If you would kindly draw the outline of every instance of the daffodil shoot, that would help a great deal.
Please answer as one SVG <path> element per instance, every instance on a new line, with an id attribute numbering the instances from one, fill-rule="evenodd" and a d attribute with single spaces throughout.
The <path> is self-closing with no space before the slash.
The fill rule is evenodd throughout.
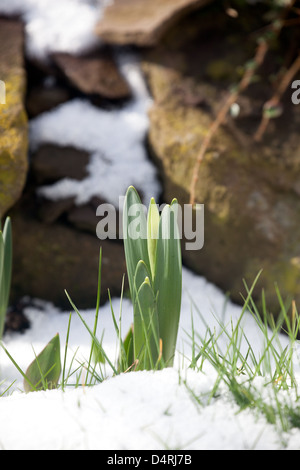
<path id="1" fill-rule="evenodd" d="M 131 361 L 135 364 L 135 369 L 154 369 L 173 365 L 180 316 L 182 283 L 182 266 L 180 242 L 180 237 L 177 220 L 178 216 L 178 204 L 175 198 L 170 205 L 165 205 L 160 215 L 160 213 L 153 197 L 150 202 L 147 217 L 139 196 L 134 187 L 130 186 L 127 191 L 124 202 L 123 223 L 124 247 L 129 285 L 133 307 L 133 327 L 128 334 L 133 344 Z M 131 342 L 127 340 L 128 348 Z"/>

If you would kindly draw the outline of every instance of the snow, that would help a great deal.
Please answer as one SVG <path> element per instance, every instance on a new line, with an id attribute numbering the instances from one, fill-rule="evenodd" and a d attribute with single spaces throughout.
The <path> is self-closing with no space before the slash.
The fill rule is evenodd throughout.
<path id="1" fill-rule="evenodd" d="M 92 387 L 80 386 L 85 377 L 79 379 L 79 386 L 24 394 L 22 376 L 2 349 L 0 349 L 0 384 L 0 394 L 15 380 L 7 394 L 0 399 L 0 449 L 14 450 L 77 449 L 127 450 L 162 449 L 269 449 L 300 449 L 300 431 L 295 429 L 283 434 L 253 410 L 240 411 L 224 383 L 220 385 L 219 395 L 208 402 L 208 398 L 216 379 L 216 372 L 207 363 L 202 372 L 187 368 L 191 354 L 191 311 L 196 332 L 203 335 L 206 327 L 195 309 L 197 305 L 210 328 L 219 328 L 218 318 L 225 323 L 238 321 L 242 308 L 227 301 L 223 293 L 202 277 L 184 269 L 181 319 L 174 367 L 159 371 L 129 372 L 113 377 L 108 369 L 106 381 Z M 30 122 L 30 144 L 33 151 L 45 142 L 76 146 L 88 150 L 91 155 L 87 178 L 81 182 L 65 179 L 54 185 L 40 188 L 40 192 L 53 200 L 75 194 L 77 204 L 82 204 L 94 195 L 100 194 L 115 205 L 130 183 L 142 190 L 146 201 L 151 196 L 157 197 L 160 190 L 155 169 L 146 156 L 144 142 L 148 126 L 147 114 L 151 101 L 141 75 L 138 59 L 134 54 L 116 50 L 116 60 L 133 90 L 133 99 L 121 108 L 108 111 L 95 107 L 86 100 L 73 100 L 37 117 Z M 77 53 L 83 52 L 100 44 L 101 40 L 92 32 L 107 0 L 0 0 L 0 13 L 11 15 L 20 14 L 25 22 L 26 52 L 29 57 L 46 60 L 49 53 L 55 51 Z M 69 313 L 60 311 L 59 307 L 39 299 L 34 299 L 34 305 L 26 308 L 25 313 L 32 325 L 25 333 L 6 333 L 3 339 L 4 345 L 21 369 L 25 370 L 34 357 L 56 333 L 60 334 L 62 359 L 64 355 Z M 67 353 L 67 368 L 73 361 L 73 367 L 88 358 L 90 350 L 90 336 L 77 315 L 73 312 Z M 115 361 L 119 352 L 109 304 L 100 307 L 98 335 L 104 332 L 103 346 L 111 360 Z M 245 315 L 242 325 L 254 350 L 260 352 L 262 345 L 262 338 L 252 317 Z M 122 299 L 122 330 L 124 336 L 132 321 L 132 305 L 128 299 Z M 91 328 L 94 322 L 94 309 L 80 312 Z M 114 311 L 118 313 L 120 300 L 116 298 L 112 300 Z M 283 334 L 280 339 L 284 348 L 287 344 L 287 339 Z"/>
<path id="2" fill-rule="evenodd" d="M 89 151 L 91 155 L 89 164 L 87 168 L 88 176 L 82 181 L 73 180 L 65 178 L 52 185 L 39 188 L 39 194 L 53 200 L 75 196 L 77 205 L 88 202 L 91 197 L 99 195 L 108 202 L 118 207 L 119 203 L 119 196 L 125 195 L 127 188 L 132 184 L 143 192 L 144 198 L 147 202 L 153 195 L 156 199 L 160 192 L 160 185 L 158 181 L 155 167 L 148 159 L 145 148 L 145 139 L 148 128 L 148 111 L 151 101 L 141 73 L 137 57 L 132 53 L 126 53 L 120 55 L 116 53 L 116 57 L 122 71 L 133 91 L 133 99 L 125 106 L 120 109 L 106 110 L 95 107 L 87 100 L 75 99 L 33 119 L 30 125 L 31 147 L 33 151 L 44 142 L 57 144 L 62 146 L 69 145 Z"/>
<path id="3" fill-rule="evenodd" d="M 104 8 L 111 0 L 84 0 L 1 0 L 0 5 L 0 13 L 8 15 L 21 15 L 25 23 L 26 47 L 27 55 L 33 58 L 41 60 L 46 60 L 48 53 L 55 52 L 82 53 L 100 44 L 102 40 L 93 33 L 94 28 L 101 15 Z"/>
<path id="4" fill-rule="evenodd" d="M 108 379 L 92 387 L 66 387 L 65 390 L 40 391 L 27 394 L 23 392 L 22 377 L 2 349 L 0 353 L 1 378 L 6 378 L 6 383 L 1 386 L 3 391 L 13 380 L 17 380 L 8 394 L 0 399 L 0 449 L 24 449 L 43 450 L 47 449 L 148 450 L 180 449 L 189 450 L 219 449 L 234 450 L 260 449 L 271 450 L 282 449 L 283 438 L 273 425 L 267 423 L 266 419 L 249 410 L 240 412 L 225 386 L 221 385 L 221 394 L 209 402 L 207 398 L 216 380 L 216 373 L 208 364 L 202 373 L 186 367 L 191 354 L 191 344 L 188 334 L 191 330 L 191 309 L 196 332 L 203 334 L 205 326 L 192 305 L 200 306 L 208 325 L 212 328 L 218 324 L 216 318 L 223 318 L 225 325 L 230 319 L 237 321 L 242 308 L 228 301 L 224 314 L 225 296 L 221 291 L 201 277 L 183 268 L 183 292 L 182 309 L 176 356 L 173 367 L 160 371 L 135 371 L 112 377 L 108 369 Z M 36 305 L 25 310 L 32 327 L 24 333 L 9 333 L 4 336 L 4 345 L 23 371 L 34 358 L 34 351 L 39 352 L 56 332 L 60 334 L 62 359 L 64 354 L 69 312 L 62 312 L 51 304 L 36 299 Z M 80 361 L 88 359 L 90 348 L 90 336 L 77 315 L 73 312 L 72 316 L 67 359 L 67 368 L 74 357 Z M 114 329 L 109 304 L 104 304 L 100 309 L 98 331 L 98 337 L 104 332 L 103 346 L 111 360 L 117 358 L 117 340 Z M 261 339 L 255 321 L 246 314 L 243 327 L 254 349 L 260 351 Z M 122 306 L 122 331 L 126 333 L 132 321 L 132 307 L 129 299 L 124 299 Z M 286 449 L 299 449 L 300 430 L 294 430 L 284 435 Z M 94 320 L 94 309 L 80 312 L 92 329 Z M 114 298 L 113 303 L 114 312 L 118 314 L 120 299 Z M 283 335 L 281 339 L 283 346 L 287 343 L 287 338 Z"/>
<path id="5" fill-rule="evenodd" d="M 88 177 L 81 181 L 65 178 L 52 185 L 40 188 L 39 194 L 53 200 L 75 196 L 77 204 L 84 204 L 94 196 L 99 196 L 118 207 L 119 197 L 124 195 L 128 186 L 132 184 L 143 191 L 144 198 L 148 201 L 152 196 L 157 198 L 161 190 L 155 168 L 149 160 L 145 148 L 145 140 L 148 127 L 148 117 L 147 112 L 151 104 L 151 100 L 141 72 L 137 55 L 127 50 L 121 53 L 116 48 L 115 58 L 132 91 L 133 97 L 126 105 L 117 109 L 107 110 L 93 106 L 88 100 L 74 99 L 30 121 L 30 150 L 34 152 L 42 143 L 53 143 L 63 146 L 70 145 L 90 152 L 90 162 L 87 169 Z M 20 14 L 25 24 L 26 51 L 28 58 L 46 61 L 49 53 L 62 52 L 78 54 L 91 50 L 101 43 L 101 38 L 94 35 L 94 28 L 109 0 L 0 0 L 0 14 Z M 47 77 L 50 85 L 55 77 Z"/>

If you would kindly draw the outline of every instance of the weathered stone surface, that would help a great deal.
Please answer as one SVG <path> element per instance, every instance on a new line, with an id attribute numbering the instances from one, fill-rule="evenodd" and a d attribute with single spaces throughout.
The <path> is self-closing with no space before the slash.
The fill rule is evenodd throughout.
<path id="1" fill-rule="evenodd" d="M 68 89 L 64 88 L 60 86 L 36 86 L 31 89 L 28 94 L 26 101 L 26 106 L 27 112 L 30 118 L 36 117 L 38 115 L 44 112 L 48 111 L 61 104 L 66 102 L 71 98 L 71 94 Z"/>
<path id="2" fill-rule="evenodd" d="M 78 228 L 89 232 L 94 233 L 99 220 L 96 215 L 96 209 L 90 204 L 85 204 L 78 206 L 73 206 L 69 212 L 68 210 L 68 221 L 73 225 Z"/>
<path id="3" fill-rule="evenodd" d="M 61 77 L 56 65 L 49 59 L 48 61 L 42 61 L 37 58 L 27 58 L 26 63 L 27 80 L 26 109 L 29 118 L 35 117 L 44 112 L 49 111 L 57 106 L 66 102 L 74 98 L 79 94 L 67 84 L 66 85 L 65 78 Z"/>
<path id="4" fill-rule="evenodd" d="M 59 222 L 48 224 L 39 221 L 36 215 L 36 208 L 32 196 L 26 194 L 18 204 L 8 214 L 12 217 L 14 244 L 11 302 L 15 303 L 23 296 L 47 300 L 64 309 L 70 309 L 70 305 L 64 291 L 65 288 L 78 308 L 94 308 L 96 304 L 99 250 L 102 245 L 102 265 L 101 302 L 107 301 L 107 288 L 114 295 L 120 295 L 123 275 L 126 271 L 123 244 L 106 240 L 99 240 L 96 235 L 96 226 L 94 234 L 78 230 Z"/>
<path id="5" fill-rule="evenodd" d="M 151 46 L 157 44 L 168 28 L 184 15 L 194 9 L 201 8 L 207 4 L 212 0 L 115 0 L 112 4 L 107 7 L 96 28 L 96 33 L 104 40 L 110 43 L 125 45 L 126 44 L 132 44 L 140 46 Z"/>
<path id="6" fill-rule="evenodd" d="M 6 315 L 5 320 L 5 324 L 4 333 L 11 332 L 19 332 L 23 333 L 26 329 L 30 328 L 30 322 L 23 311 L 26 305 L 27 307 L 25 300 L 23 303 L 24 298 L 16 303 L 16 304 L 10 307 Z"/>
<path id="7" fill-rule="evenodd" d="M 107 223 L 107 212 L 102 217 L 96 214 L 98 206 L 107 202 L 98 197 L 93 197 L 88 203 L 81 205 L 71 207 L 68 213 L 67 218 L 69 222 L 77 228 L 90 232 L 94 234 L 95 232 L 95 228 L 100 221 L 104 219 L 103 223 L 104 227 L 101 226 L 101 228 L 105 233 L 100 233 L 99 237 L 106 237 L 108 228 Z M 115 225 L 116 232 L 109 237 L 119 238 L 120 228 L 120 224 L 122 224 L 122 213 L 120 218 L 119 209 L 116 209 L 116 227 Z M 97 230 L 101 231 L 99 226 Z"/>
<path id="8" fill-rule="evenodd" d="M 37 202 L 37 211 L 38 217 L 43 223 L 49 224 L 55 222 L 62 216 L 70 211 L 74 207 L 75 199 L 74 197 L 70 197 L 62 199 L 56 201 L 52 201 L 40 196 Z"/>
<path id="9" fill-rule="evenodd" d="M 108 48 L 106 48 L 85 56 L 74 56 L 64 53 L 57 53 L 52 55 L 53 59 L 70 83 L 82 92 L 88 95 L 98 95 L 110 99 L 124 99 L 129 97 L 131 93 L 129 86 L 124 78 L 119 71 Z"/>
<path id="10" fill-rule="evenodd" d="M 27 153 L 28 144 L 27 139 L 27 117 L 24 108 L 25 82 L 26 81 L 23 60 L 23 27 L 21 22 L 0 19 L 0 80 L 5 83 L 5 103 L 0 104 L 0 218 L 4 215 L 7 210 L 18 200 L 25 184 L 28 164 Z"/>
<path id="11" fill-rule="evenodd" d="M 276 281 L 284 298 L 290 296 L 300 303 L 300 205 L 299 188 L 300 166 L 300 107 L 292 105 L 289 95 L 284 98 L 284 115 L 270 123 L 261 143 L 254 143 L 253 134 L 260 122 L 262 105 L 270 96 L 269 76 L 270 61 L 267 72 L 262 68 L 260 81 L 253 85 L 240 97 L 241 117 L 220 128 L 212 141 L 200 167 L 196 193 L 196 201 L 205 205 L 205 240 L 203 249 L 199 251 L 183 251 L 183 257 L 186 264 L 231 294 L 234 300 L 241 301 L 240 291 L 244 293 L 243 278 L 251 285 L 259 271 L 263 269 L 254 297 L 259 300 L 263 286 L 270 309 L 275 315 L 279 306 L 274 287 Z M 215 113 L 233 80 L 229 73 L 212 78 L 210 63 L 220 59 L 231 65 L 233 77 L 238 64 L 244 63 L 254 54 L 255 46 L 241 49 L 242 34 L 232 29 L 219 32 L 223 40 L 214 35 L 203 37 L 199 32 L 202 28 L 196 27 L 194 36 L 177 41 L 178 34 L 172 32 L 162 45 L 144 54 L 144 67 L 155 103 L 150 112 L 149 145 L 161 169 L 164 189 L 164 200 L 168 201 L 177 196 L 181 204 L 188 203 L 193 169 L 201 143 L 214 119 Z M 191 60 L 197 50 L 198 60 Z M 178 25 L 180 31 L 185 30 Z"/>
<path id="12" fill-rule="evenodd" d="M 38 184 L 43 184 L 53 182 L 66 177 L 78 180 L 83 179 L 87 174 L 86 167 L 89 162 L 89 153 L 83 150 L 68 146 L 63 147 L 52 144 L 44 144 L 32 155 L 31 164 L 32 172 Z"/>

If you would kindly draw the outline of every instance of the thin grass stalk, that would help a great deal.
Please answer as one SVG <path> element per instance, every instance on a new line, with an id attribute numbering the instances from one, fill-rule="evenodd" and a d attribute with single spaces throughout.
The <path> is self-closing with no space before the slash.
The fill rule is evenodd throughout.
<path id="1" fill-rule="evenodd" d="M 75 361 L 76 356 L 79 349 L 79 347 L 77 347 L 73 355 L 68 369 L 67 374 L 65 374 L 64 385 L 65 386 L 69 386 L 68 382 L 67 382 L 79 369 L 83 367 L 83 365 L 81 364 L 74 370 L 72 370 L 74 361 Z"/>
<path id="2" fill-rule="evenodd" d="M 284 361 L 285 366 L 288 366 L 290 378 L 294 381 L 293 376 L 292 355 L 293 345 L 296 340 L 294 333 L 290 326 L 289 318 L 287 314 L 285 305 L 277 288 L 277 295 L 281 308 L 281 312 L 278 316 L 276 325 L 269 315 L 269 320 L 271 321 L 272 333 L 270 339 L 268 336 L 268 315 L 265 301 L 262 302 L 263 308 L 263 313 L 261 316 L 252 298 L 251 301 L 254 312 L 250 310 L 258 326 L 262 332 L 265 338 L 265 349 L 256 367 L 257 371 L 263 363 L 271 376 L 277 373 L 277 374 L 282 373 L 282 369 L 281 365 Z M 290 348 L 290 354 L 285 356 L 290 358 L 288 360 L 283 360 L 286 352 L 282 350 L 278 334 L 281 329 L 284 322 L 287 324 L 289 337 L 292 344 Z M 272 358 L 275 363 L 275 371 L 272 375 Z M 277 339 L 277 347 L 273 345 L 275 339 Z M 278 350 L 280 351 L 281 356 L 279 355 Z"/>
<path id="3" fill-rule="evenodd" d="M 62 372 L 62 388 L 64 391 L 65 379 L 65 374 L 66 364 L 67 352 L 69 340 L 70 328 L 72 315 L 70 312 L 69 317 L 67 331 L 65 344 L 64 355 L 63 365 Z"/>
<path id="4" fill-rule="evenodd" d="M 97 329 L 99 312 L 101 295 L 101 278 L 102 258 L 102 248 L 101 246 L 99 252 L 98 273 L 97 292 L 96 311 L 94 323 L 93 334 L 95 337 Z M 94 341 L 92 340 L 91 348 L 88 363 L 87 373 L 86 377 L 86 381 L 87 383 L 88 376 L 88 372 L 90 368 L 90 365 L 92 360 L 94 347 Z"/>
<path id="5" fill-rule="evenodd" d="M 2 342 L 0 342 L 0 346 L 2 347 L 6 354 L 19 372 L 26 381 L 31 388 L 36 391 L 37 390 L 35 386 L 31 382 L 28 378 L 27 376 L 19 366 L 17 363 L 6 348 L 5 347 Z"/>
<path id="6" fill-rule="evenodd" d="M 119 319 L 119 325 L 117 322 L 114 311 L 112 303 L 111 295 L 109 289 L 108 292 L 108 296 L 110 305 L 111 313 L 115 330 L 118 340 L 118 352 L 117 350 L 118 359 L 117 359 L 119 371 L 123 372 L 128 369 L 129 365 L 127 359 L 126 351 L 125 348 L 123 340 L 122 342 L 121 329 L 121 321 L 122 313 L 121 304 L 120 306 Z M 124 282 L 122 283 L 121 300 L 120 305 L 121 303 L 122 303 L 123 295 Z M 123 276 L 123 281 L 124 281 L 124 277 Z"/>
<path id="7" fill-rule="evenodd" d="M 71 299 L 67 291 L 65 289 L 65 293 L 68 299 L 74 310 L 77 314 L 81 320 L 85 327 L 89 333 L 96 346 L 97 350 L 99 350 L 115 374 L 117 375 L 118 373 L 116 369 L 110 360 L 102 346 L 96 337 L 93 332 L 85 321 L 84 319 Z"/>
<path id="8" fill-rule="evenodd" d="M 16 381 L 15 379 L 5 390 L 1 393 L 0 398 L 5 396 L 10 389 L 14 384 Z M 1 384 L 2 386 L 3 381 Z"/>

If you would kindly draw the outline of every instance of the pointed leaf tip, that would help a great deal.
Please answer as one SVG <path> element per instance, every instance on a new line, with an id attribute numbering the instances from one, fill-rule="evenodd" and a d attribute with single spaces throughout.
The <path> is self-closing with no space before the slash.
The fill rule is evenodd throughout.
<path id="1" fill-rule="evenodd" d="M 49 342 L 45 347 L 35 358 L 29 366 L 25 374 L 28 380 L 24 379 L 24 388 L 27 393 L 34 390 L 40 390 L 53 389 L 57 387 L 58 382 L 61 372 L 60 345 L 60 340 L 58 332 Z"/>

